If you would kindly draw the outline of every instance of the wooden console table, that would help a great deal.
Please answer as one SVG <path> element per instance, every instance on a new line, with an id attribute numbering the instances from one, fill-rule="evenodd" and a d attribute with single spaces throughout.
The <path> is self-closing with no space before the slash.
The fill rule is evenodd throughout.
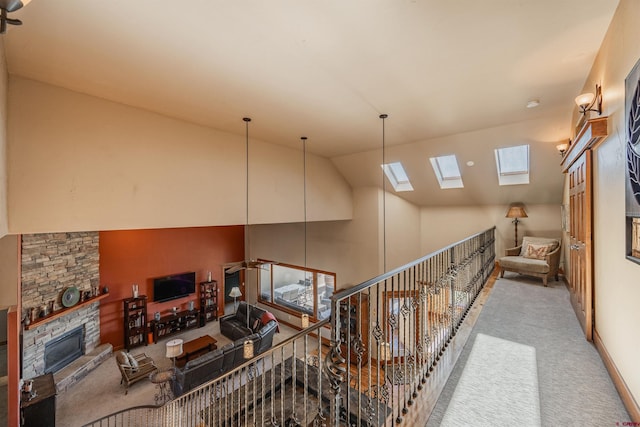
<path id="1" fill-rule="evenodd" d="M 153 337 L 154 343 L 157 343 L 158 339 L 164 337 L 177 333 L 183 330 L 194 328 L 199 326 L 199 310 L 195 309 L 193 310 L 186 310 L 164 316 L 157 320 L 151 321 L 151 329 L 153 333 Z"/>

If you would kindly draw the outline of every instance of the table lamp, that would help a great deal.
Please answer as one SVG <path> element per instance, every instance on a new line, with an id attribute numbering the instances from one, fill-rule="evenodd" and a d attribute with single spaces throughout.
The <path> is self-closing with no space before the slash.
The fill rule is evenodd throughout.
<path id="1" fill-rule="evenodd" d="M 183 339 L 174 339 L 166 342 L 166 357 L 173 360 L 173 366 L 175 369 L 175 358 L 182 354 L 183 350 Z"/>

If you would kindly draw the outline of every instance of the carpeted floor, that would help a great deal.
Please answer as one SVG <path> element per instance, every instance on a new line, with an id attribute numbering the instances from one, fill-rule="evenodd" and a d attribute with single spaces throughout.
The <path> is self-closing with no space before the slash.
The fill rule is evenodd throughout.
<path id="1" fill-rule="evenodd" d="M 428 427 L 439 426 L 468 358 L 477 334 L 481 333 L 530 346 L 536 348 L 542 426 L 614 426 L 618 423 L 629 422 L 630 419 L 595 347 L 585 339 L 569 300 L 569 294 L 563 282 L 550 281 L 548 288 L 543 287 L 541 281 L 511 274 L 504 279 L 498 279 L 482 311 L 470 337 L 427 423 Z"/>
<path id="2" fill-rule="evenodd" d="M 540 427 L 540 412 L 536 352 L 533 347 L 478 333 L 476 339 L 460 379 L 445 413 L 441 426 L 454 427 L 466 425 L 488 425 L 495 426 L 510 425 Z"/>

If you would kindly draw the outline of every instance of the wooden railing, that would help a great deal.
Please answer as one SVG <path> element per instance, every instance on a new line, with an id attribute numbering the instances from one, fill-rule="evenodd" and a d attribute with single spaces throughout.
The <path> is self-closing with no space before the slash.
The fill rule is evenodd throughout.
<path id="1" fill-rule="evenodd" d="M 331 318 L 313 325 L 219 378 L 203 385 L 159 407 L 134 408 L 109 415 L 86 426 L 293 426 L 297 425 L 330 426 L 352 425 L 363 426 L 393 425 L 401 423 L 429 379 L 430 375 L 494 268 L 495 256 L 495 228 L 491 228 L 333 296 Z"/>

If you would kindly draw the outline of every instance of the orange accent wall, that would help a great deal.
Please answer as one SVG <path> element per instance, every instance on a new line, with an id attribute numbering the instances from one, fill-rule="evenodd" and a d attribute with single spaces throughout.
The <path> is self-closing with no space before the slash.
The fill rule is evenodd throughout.
<path id="1" fill-rule="evenodd" d="M 226 227 L 206 227 L 140 230 L 110 231 L 100 232 L 100 275 L 101 287 L 108 286 L 110 294 L 108 298 L 101 301 L 100 313 L 101 331 L 101 343 L 110 343 L 117 349 L 124 347 L 123 307 L 122 300 L 132 296 L 132 284 L 138 284 L 140 295 L 148 295 L 148 315 L 151 320 L 155 311 L 165 314 L 174 306 L 185 308 L 190 300 L 195 300 L 197 308 L 199 304 L 198 297 L 199 290 L 197 286 L 195 295 L 161 303 L 152 303 L 153 291 L 152 278 L 195 270 L 197 282 L 206 280 L 207 272 L 212 271 L 212 277 L 222 287 L 223 264 L 238 261 L 244 259 L 244 226 L 228 226 Z M 223 298 L 219 293 L 218 304 L 218 312 L 223 313 Z"/>

